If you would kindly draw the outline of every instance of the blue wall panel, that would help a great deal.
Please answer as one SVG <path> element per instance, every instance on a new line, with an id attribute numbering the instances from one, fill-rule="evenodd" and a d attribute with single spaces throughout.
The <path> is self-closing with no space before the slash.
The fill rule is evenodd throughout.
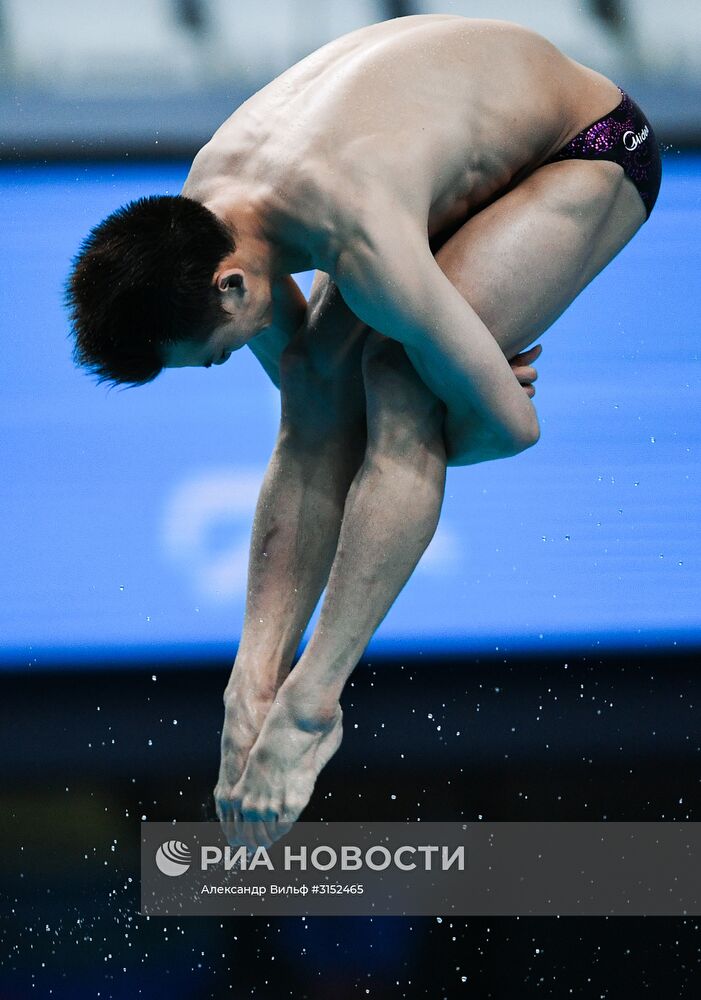
<path id="1" fill-rule="evenodd" d="M 178 193 L 188 167 L 168 166 L 5 167 L 1 172 L 0 287 L 3 357 L 0 375 L 0 436 L 4 464 L 0 484 L 0 660 L 7 664 L 44 666 L 57 661 L 234 653 L 242 617 L 248 538 L 258 487 L 274 440 L 279 412 L 278 396 L 248 350 L 220 368 L 168 371 L 148 387 L 110 392 L 73 368 L 61 295 L 70 260 L 88 229 L 121 203 L 145 193 Z M 698 351 L 701 195 L 701 158 L 667 158 L 663 189 L 652 219 L 545 336 L 536 400 L 543 434 L 537 447 L 511 460 L 450 471 L 443 515 L 435 540 L 379 631 L 373 648 L 431 653 L 444 648 L 509 651 L 543 646 L 698 644 L 701 632 L 698 453 L 701 432 Z M 311 276 L 299 275 L 305 291 Z"/>

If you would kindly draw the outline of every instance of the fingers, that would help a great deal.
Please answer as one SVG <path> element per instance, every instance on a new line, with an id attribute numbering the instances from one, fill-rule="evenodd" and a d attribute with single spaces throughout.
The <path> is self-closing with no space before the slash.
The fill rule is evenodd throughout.
<path id="1" fill-rule="evenodd" d="M 529 398 L 533 398 L 536 390 L 532 383 L 537 380 L 538 374 L 532 363 L 539 357 L 542 352 L 542 345 L 536 345 L 527 351 L 520 353 L 512 358 L 509 363 L 515 376 L 524 389 Z"/>
<path id="2" fill-rule="evenodd" d="M 524 384 L 536 381 L 538 377 L 537 371 L 534 367 L 527 365 L 521 366 L 512 366 L 513 373 L 521 383 Z"/>
<path id="3" fill-rule="evenodd" d="M 519 366 L 532 364 L 542 353 L 542 345 L 536 345 L 524 352 L 518 354 L 511 358 L 509 363 L 513 365 L 515 364 Z"/>
<path id="4" fill-rule="evenodd" d="M 512 366 L 512 370 L 519 383 L 524 387 L 530 396 L 535 394 L 535 389 L 532 383 L 536 381 L 538 377 L 536 369 L 530 366 Z"/>

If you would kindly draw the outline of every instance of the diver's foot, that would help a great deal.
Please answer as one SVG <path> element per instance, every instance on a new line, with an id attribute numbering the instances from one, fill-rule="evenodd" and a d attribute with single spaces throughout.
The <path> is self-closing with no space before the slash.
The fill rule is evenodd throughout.
<path id="1" fill-rule="evenodd" d="M 283 686 L 266 716 L 258 737 L 250 752 L 241 777 L 228 796 L 218 801 L 218 811 L 224 823 L 227 838 L 231 844 L 245 844 L 251 847 L 268 846 L 289 830 L 309 802 L 318 775 L 340 745 L 342 738 L 342 710 L 338 704 L 323 713 L 300 709 L 300 701 L 285 695 Z"/>
<path id="2" fill-rule="evenodd" d="M 229 683 L 225 697 L 225 712 L 221 742 L 221 757 L 218 781 L 214 793 L 219 819 L 223 818 L 219 806 L 220 801 L 226 802 L 231 796 L 234 787 L 242 776 L 250 752 L 260 732 L 266 717 L 272 705 L 275 695 L 273 691 L 261 692 L 253 684 L 247 683 L 243 674 Z"/>

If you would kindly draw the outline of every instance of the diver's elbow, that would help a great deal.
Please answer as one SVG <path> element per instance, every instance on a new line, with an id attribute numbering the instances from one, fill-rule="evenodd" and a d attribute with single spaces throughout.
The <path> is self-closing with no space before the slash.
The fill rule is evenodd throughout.
<path id="1" fill-rule="evenodd" d="M 531 419 L 521 424 L 512 432 L 510 441 L 508 445 L 513 455 L 518 454 L 532 447 L 537 444 L 540 438 L 540 426 L 534 410 L 533 415 Z"/>

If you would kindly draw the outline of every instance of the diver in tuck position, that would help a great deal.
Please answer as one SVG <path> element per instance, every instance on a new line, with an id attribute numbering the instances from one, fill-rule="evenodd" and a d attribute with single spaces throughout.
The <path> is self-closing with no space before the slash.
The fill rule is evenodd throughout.
<path id="1" fill-rule="evenodd" d="M 78 363 L 111 382 L 144 383 L 165 368 L 219 364 L 247 344 L 281 392 L 281 427 L 258 502 L 251 545 L 247 602 L 242 637 L 227 690 L 216 806 L 233 842 L 267 845 L 287 830 L 308 803 L 318 774 L 342 741 L 340 694 L 369 640 L 411 574 L 435 531 L 442 502 L 446 465 L 465 465 L 514 455 L 537 442 L 540 429 L 531 399 L 539 346 L 526 351 L 633 236 L 652 211 L 660 181 L 660 159 L 652 128 L 636 105 L 610 80 L 567 57 L 533 31 L 503 22 L 428 15 L 380 22 L 337 39 L 296 64 L 240 106 L 196 156 L 181 195 L 141 199 L 117 211 L 92 231 L 76 260 L 68 285 Z M 317 627 L 294 669 L 289 670 L 298 644 L 325 584 L 326 592 Z M 308 305 L 290 274 L 317 267 Z"/>

